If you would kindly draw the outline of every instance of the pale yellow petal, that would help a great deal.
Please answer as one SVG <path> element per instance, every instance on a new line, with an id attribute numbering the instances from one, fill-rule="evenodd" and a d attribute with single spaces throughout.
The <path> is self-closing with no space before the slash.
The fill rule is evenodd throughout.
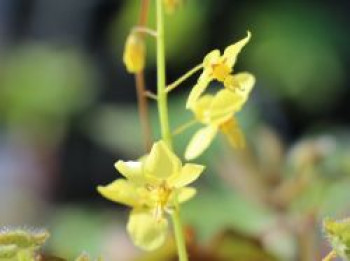
<path id="1" fill-rule="evenodd" d="M 130 206 L 134 206 L 138 205 L 139 201 L 138 193 L 137 192 L 137 188 L 130 182 L 124 179 L 119 179 L 105 186 L 98 186 L 97 190 L 101 195 L 110 200 L 113 201 L 126 205 Z"/>
<path id="2" fill-rule="evenodd" d="M 187 100 L 186 107 L 188 109 L 193 107 L 196 102 L 208 86 L 208 85 L 212 79 L 209 75 L 207 70 L 204 70 L 202 74 L 200 76 L 196 84 L 192 89 Z"/>
<path id="3" fill-rule="evenodd" d="M 191 109 L 195 115 L 195 116 L 198 121 L 206 124 L 209 123 L 209 109 L 213 100 L 214 96 L 212 95 L 207 94 L 199 98 L 192 108 Z"/>
<path id="4" fill-rule="evenodd" d="M 222 132 L 224 133 L 230 144 L 232 146 L 235 148 L 244 148 L 246 143 L 244 135 L 236 120 L 233 117 L 232 119 L 228 121 L 223 125 L 221 127 Z"/>
<path id="5" fill-rule="evenodd" d="M 212 126 L 208 126 L 201 129 L 196 132 L 190 141 L 186 149 L 185 153 L 185 157 L 187 160 L 191 160 L 196 158 L 204 152 L 209 146 L 216 135 L 217 133 L 217 128 Z"/>
<path id="6" fill-rule="evenodd" d="M 128 232 L 132 239 L 135 245 L 145 250 L 150 251 L 154 250 L 161 246 L 164 242 L 166 238 L 167 234 L 168 227 L 168 223 L 167 219 L 163 218 L 157 220 L 151 212 L 144 210 L 133 210 L 130 215 L 127 227 Z"/>
<path id="7" fill-rule="evenodd" d="M 196 189 L 192 187 L 184 187 L 178 190 L 178 192 L 177 199 L 179 203 L 182 203 L 187 201 L 193 198 L 196 194 Z"/>
<path id="8" fill-rule="evenodd" d="M 193 198 L 196 194 L 196 189 L 192 187 L 183 187 L 178 189 L 172 193 L 168 203 L 168 207 L 172 208 L 172 207 L 176 206 L 176 202 L 178 203 L 182 203 L 187 201 Z"/>
<path id="9" fill-rule="evenodd" d="M 115 168 L 125 177 L 129 180 L 136 183 L 140 184 L 143 183 L 144 180 L 142 167 L 142 163 L 138 161 L 124 161 L 120 160 L 114 164 Z"/>
<path id="10" fill-rule="evenodd" d="M 225 88 L 225 89 L 220 90 L 215 96 L 211 105 L 210 110 L 210 121 L 211 123 L 216 125 L 220 125 L 232 117 L 234 113 L 241 109 L 242 105 L 244 102 L 244 100 L 242 96 Z"/>
<path id="11" fill-rule="evenodd" d="M 201 165 L 193 164 L 185 164 L 179 173 L 174 175 L 168 179 L 168 184 L 169 186 L 178 188 L 183 187 L 193 182 L 198 179 L 200 175 L 203 171 L 205 167 Z"/>
<path id="12" fill-rule="evenodd" d="M 255 82 L 255 77 L 251 74 L 246 72 L 242 72 L 242 73 L 235 74 L 228 77 L 226 79 L 224 83 L 225 87 L 234 92 L 242 96 L 243 98 L 243 102 L 245 103 L 249 96 L 254 86 Z"/>
<path id="13" fill-rule="evenodd" d="M 162 180 L 166 179 L 175 173 L 179 172 L 181 167 L 181 162 L 177 156 L 170 150 L 167 144 L 163 141 L 157 141 L 152 147 L 151 151 L 149 155 L 146 159 L 144 169 L 147 175 L 153 178 Z"/>
<path id="14" fill-rule="evenodd" d="M 225 58 L 227 66 L 232 67 L 233 67 L 236 61 L 237 57 L 237 56 L 245 45 L 248 43 L 251 37 L 251 34 L 248 30 L 247 35 L 247 36 L 241 40 L 227 47 L 224 52 L 223 57 Z"/>
<path id="15" fill-rule="evenodd" d="M 217 63 L 219 61 L 220 57 L 220 51 L 216 49 L 208 53 L 205 57 L 203 61 L 203 67 L 205 68 L 212 65 L 213 64 Z"/>

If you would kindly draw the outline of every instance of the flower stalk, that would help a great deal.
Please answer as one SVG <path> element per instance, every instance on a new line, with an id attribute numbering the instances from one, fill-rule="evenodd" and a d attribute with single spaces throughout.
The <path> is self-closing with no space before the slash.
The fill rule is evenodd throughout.
<path id="1" fill-rule="evenodd" d="M 203 68 L 203 66 L 201 63 L 190 70 L 182 76 L 172 83 L 167 86 L 166 91 L 166 92 L 170 92 L 171 91 L 177 87 L 183 82 L 197 72 Z"/>
<path id="2" fill-rule="evenodd" d="M 172 216 L 171 214 L 173 224 L 175 237 L 178 253 L 178 255 L 179 261 L 188 261 L 188 258 L 186 248 L 186 244 L 184 236 L 182 224 L 180 214 L 179 207 L 178 207 L 173 211 Z"/>
<path id="3" fill-rule="evenodd" d="M 166 89 L 165 54 L 164 31 L 164 15 L 163 4 L 162 0 L 156 0 L 156 7 L 157 29 L 157 51 L 157 93 L 158 97 L 157 100 L 161 131 L 162 138 L 167 144 L 172 149 L 172 136 L 169 124 L 168 111 L 167 93 Z M 182 229 L 182 225 L 181 221 L 179 208 L 178 203 L 176 198 L 176 206 L 172 214 L 172 222 L 173 220 L 175 238 L 177 246 L 179 261 L 188 261 L 186 246 Z"/>
<path id="4" fill-rule="evenodd" d="M 157 98 L 158 105 L 158 109 L 160 124 L 162 139 L 167 143 L 170 148 L 172 147 L 172 140 L 171 133 L 169 125 L 168 112 L 168 107 L 166 87 L 165 61 L 165 54 L 164 31 L 164 16 L 163 5 L 162 0 L 156 0 L 156 6 L 157 28 L 157 42 L 156 46 L 157 50 L 156 49 L 157 57 L 157 90 L 158 100 Z"/>

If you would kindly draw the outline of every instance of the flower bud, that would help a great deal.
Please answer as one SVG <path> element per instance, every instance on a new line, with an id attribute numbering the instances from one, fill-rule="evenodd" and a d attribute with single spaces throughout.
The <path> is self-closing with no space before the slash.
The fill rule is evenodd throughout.
<path id="1" fill-rule="evenodd" d="M 143 70 L 145 65 L 146 49 L 146 47 L 143 38 L 137 33 L 130 33 L 126 41 L 123 57 L 124 64 L 125 64 L 128 72 L 131 73 L 137 73 Z"/>
<path id="2" fill-rule="evenodd" d="M 170 14 L 174 13 L 177 8 L 182 5 L 182 0 L 163 0 L 166 12 Z"/>

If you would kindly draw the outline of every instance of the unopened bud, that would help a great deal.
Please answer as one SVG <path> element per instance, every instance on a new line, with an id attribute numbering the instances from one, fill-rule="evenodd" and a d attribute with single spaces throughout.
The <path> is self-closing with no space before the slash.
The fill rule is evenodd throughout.
<path id="1" fill-rule="evenodd" d="M 182 0 L 163 0 L 166 12 L 170 14 L 174 13 L 177 8 L 178 10 L 178 7 L 182 5 Z"/>
<path id="2" fill-rule="evenodd" d="M 128 72 L 131 73 L 135 73 L 139 72 L 143 70 L 145 65 L 146 50 L 146 46 L 145 45 L 144 40 L 140 34 L 131 32 L 127 38 L 124 51 L 123 58 L 124 63 L 126 66 Z"/>

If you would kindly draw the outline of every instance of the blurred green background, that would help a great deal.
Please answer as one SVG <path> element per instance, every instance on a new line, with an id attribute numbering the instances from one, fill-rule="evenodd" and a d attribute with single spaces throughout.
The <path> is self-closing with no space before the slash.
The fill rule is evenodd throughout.
<path id="1" fill-rule="evenodd" d="M 238 117 L 246 135 L 248 146 L 245 151 L 234 151 L 225 144 L 224 139 L 217 138 L 215 144 L 197 161 L 209 166 L 197 185 L 200 194 L 183 208 L 184 221 L 194 232 L 192 244 L 198 245 L 206 251 L 208 260 L 256 260 L 256 256 L 246 257 L 247 253 L 256 253 L 260 260 L 318 260 L 329 249 L 322 235 L 322 218 L 326 216 L 340 218 L 350 214 L 350 141 L 348 105 L 350 78 L 347 72 L 350 62 L 349 1 L 243 1 L 221 0 L 187 0 L 174 14 L 166 16 L 167 79 L 169 83 L 202 61 L 205 54 L 216 48 L 222 50 L 228 45 L 244 37 L 248 29 L 252 32 L 252 39 L 239 56 L 235 71 L 249 71 L 256 76 L 257 82 L 251 98 Z M 97 194 L 95 186 L 108 183 L 119 176 L 112 166 L 117 159 L 136 159 L 144 153 L 136 101 L 136 95 L 133 76 L 127 73 L 122 62 L 122 54 L 126 37 L 137 21 L 140 5 L 140 0 L 0 0 L 0 226 L 46 227 L 53 233 L 45 251 L 70 260 L 84 249 L 94 256 L 102 255 L 107 260 L 161 260 L 173 260 L 159 252 L 158 256 L 148 257 L 133 247 L 125 232 L 128 210 L 104 199 Z M 192 118 L 191 112 L 185 111 L 186 96 L 196 80 L 196 75 L 171 94 L 169 103 L 171 125 L 174 129 Z M 154 38 L 147 39 L 147 67 L 145 72 L 147 88 L 155 93 L 156 87 Z M 182 156 L 186 144 L 196 129 L 195 127 L 176 137 L 176 151 Z M 154 140 L 159 138 L 158 121 L 155 103 L 150 100 L 150 110 Z M 154 28 L 154 8 L 153 3 L 150 10 L 149 27 Z M 307 239 L 311 246 L 302 241 L 306 234 L 313 237 Z M 169 242 L 166 251 L 171 252 L 173 243 Z M 216 249 L 210 249 L 211 242 L 215 242 Z M 238 249 L 248 249 L 239 253 Z M 195 260 L 205 260 L 199 256 Z"/>

